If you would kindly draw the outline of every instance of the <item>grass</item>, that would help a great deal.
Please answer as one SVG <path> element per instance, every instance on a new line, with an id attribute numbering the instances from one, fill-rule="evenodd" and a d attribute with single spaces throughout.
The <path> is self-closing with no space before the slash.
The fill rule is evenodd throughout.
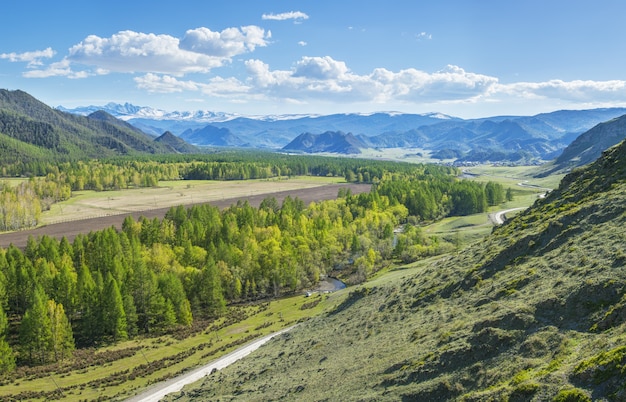
<path id="1" fill-rule="evenodd" d="M 60 374 L 56 367 L 48 367 L 51 371 L 43 378 L 21 378 L 0 387 L 0 399 L 7 398 L 18 393 L 33 392 L 53 392 L 58 388 L 64 389 L 62 400 L 75 400 L 80 399 L 93 400 L 100 398 L 111 400 L 129 397 L 153 383 L 158 382 L 213 360 L 232 351 L 241 344 L 276 331 L 329 310 L 341 302 L 346 294 L 345 290 L 332 293 L 320 294 L 307 298 L 302 295 L 297 295 L 259 304 L 228 307 L 231 314 L 210 324 L 206 330 L 182 340 L 178 340 L 168 335 L 161 336 L 157 338 L 146 338 L 123 342 L 97 352 L 106 353 L 140 347 L 139 351 L 129 356 L 108 363 Z M 125 370 L 130 372 L 143 366 L 155 365 L 169 358 L 169 363 L 153 372 L 119 384 L 106 383 L 94 385 L 99 382 Z M 228 318 L 248 316 L 238 322 L 227 325 Z M 303 305 L 317 299 L 320 301 L 313 306 L 302 309 Z M 46 398 L 29 398 L 29 400 L 43 400 Z M 185 355 L 184 359 L 175 358 L 181 354 Z"/>
<path id="2" fill-rule="evenodd" d="M 478 175 L 476 180 L 485 181 L 493 181 L 502 184 L 505 188 L 517 186 L 521 182 L 526 182 L 526 184 L 551 189 L 557 187 L 564 175 L 562 174 L 549 176 L 541 178 L 534 177 L 538 172 L 538 166 L 504 166 L 480 165 L 478 166 L 464 169 L 472 174 Z"/>
<path id="3" fill-rule="evenodd" d="M 465 170 L 477 175 L 470 180 L 485 182 L 492 181 L 502 184 L 505 189 L 510 187 L 513 191 L 513 200 L 489 208 L 489 212 L 466 216 L 445 218 L 424 227 L 424 233 L 440 236 L 452 241 L 455 237 L 463 244 L 468 244 L 478 240 L 489 234 L 493 227 L 488 215 L 497 211 L 516 208 L 526 208 L 530 206 L 548 190 L 557 187 L 562 175 L 548 177 L 534 180 L 531 176 L 536 168 L 532 166 L 517 166 L 513 167 L 484 165 Z M 506 214 L 509 219 L 521 211 L 516 211 Z M 528 186 L 519 186 L 523 181 Z M 527 187 L 532 185 L 537 187 Z"/>

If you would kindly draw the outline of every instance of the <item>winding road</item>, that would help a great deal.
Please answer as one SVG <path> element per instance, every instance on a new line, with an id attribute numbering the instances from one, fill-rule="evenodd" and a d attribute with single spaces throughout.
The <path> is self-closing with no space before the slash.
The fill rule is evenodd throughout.
<path id="1" fill-rule="evenodd" d="M 171 393 L 180 391 L 184 386 L 197 381 L 209 374 L 214 370 L 219 370 L 248 355 L 273 338 L 293 329 L 295 325 L 262 337 L 208 364 L 200 367 L 190 372 L 161 383 L 158 383 L 142 393 L 125 401 L 130 402 L 155 402 Z"/>
<path id="2" fill-rule="evenodd" d="M 506 214 L 512 212 L 526 209 L 526 207 L 517 207 L 519 208 L 514 208 L 498 211 L 497 212 L 488 214 L 489 218 L 495 225 L 499 225 L 503 224 L 506 218 Z"/>

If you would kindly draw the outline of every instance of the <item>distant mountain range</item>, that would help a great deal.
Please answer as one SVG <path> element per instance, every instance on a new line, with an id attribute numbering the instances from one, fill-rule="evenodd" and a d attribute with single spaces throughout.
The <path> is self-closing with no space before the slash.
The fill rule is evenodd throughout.
<path id="1" fill-rule="evenodd" d="M 206 111 L 171 112 L 128 104 L 110 103 L 101 107 L 93 106 L 73 109 L 57 108 L 71 113 L 84 114 L 102 110 L 129 123 L 145 132 L 157 136 L 168 130 L 193 145 L 281 149 L 287 146 L 289 151 L 355 153 L 357 148 L 420 148 L 431 151 L 432 155 L 442 157 L 452 155 L 463 161 L 500 161 L 523 162 L 554 159 L 578 136 L 598 124 L 626 114 L 626 108 L 609 108 L 585 110 L 565 110 L 531 116 L 498 116 L 467 120 L 438 113 L 416 114 L 385 112 L 366 114 L 243 116 Z M 297 148 L 293 141 L 302 134 L 308 134 L 309 138 L 329 132 L 352 134 L 355 139 L 351 147 L 346 148 L 340 142 L 345 140 L 342 136 L 333 136 L 339 143 L 325 142 L 326 146 L 304 147 Z"/>

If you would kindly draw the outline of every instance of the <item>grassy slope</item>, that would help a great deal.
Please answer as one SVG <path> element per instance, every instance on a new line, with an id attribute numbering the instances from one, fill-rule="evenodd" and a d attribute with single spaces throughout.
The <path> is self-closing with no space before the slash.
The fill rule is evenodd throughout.
<path id="1" fill-rule="evenodd" d="M 485 240 L 455 255 L 425 263 L 412 275 L 370 284 L 352 291 L 349 298 L 332 312 L 310 321 L 260 349 L 254 356 L 227 368 L 189 389 L 180 400 L 409 400 L 484 400 L 535 401 L 551 400 L 561 392 L 573 388 L 595 400 L 626 400 L 626 251 L 626 144 L 621 144 L 588 168 L 567 176 L 559 189 L 498 229 Z"/>
<path id="2" fill-rule="evenodd" d="M 179 340 L 169 334 L 153 338 L 139 338 L 94 351 L 90 350 L 77 351 L 78 356 L 72 361 L 29 369 L 0 381 L 0 400 L 21 400 L 38 401 L 49 400 L 76 401 L 113 400 L 120 401 L 140 392 L 152 384 L 163 381 L 211 361 L 230 352 L 253 339 L 261 337 L 328 310 L 345 298 L 347 292 L 342 291 L 324 295 L 316 294 L 308 298 L 298 295 L 258 304 L 241 306 L 230 306 L 227 316 L 213 322 L 203 322 Z"/>

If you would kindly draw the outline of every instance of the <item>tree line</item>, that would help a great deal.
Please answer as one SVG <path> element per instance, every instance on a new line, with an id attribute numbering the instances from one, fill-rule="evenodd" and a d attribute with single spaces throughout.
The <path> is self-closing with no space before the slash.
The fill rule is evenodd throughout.
<path id="1" fill-rule="evenodd" d="M 284 155 L 275 153 L 241 152 L 224 152 L 208 155 L 164 155 L 133 158 L 120 157 L 103 160 L 81 160 L 50 163 L 44 159 L 34 162 L 23 161 L 16 165 L 4 165 L 1 173 L 5 176 L 19 176 L 30 175 L 31 180 L 17 188 L 0 184 L 0 212 L 5 212 L 0 227 L 0 231 L 30 228 L 38 225 L 41 211 L 49 209 L 52 203 L 68 199 L 73 191 L 91 190 L 104 191 L 158 186 L 160 181 L 171 180 L 240 180 L 298 176 L 322 176 L 343 177 L 349 182 L 376 184 L 385 181 L 425 174 L 435 178 L 457 173 L 455 168 L 442 166 L 414 165 L 383 161 L 369 161 L 365 163 L 361 160 L 320 157 Z"/>
<path id="2" fill-rule="evenodd" d="M 140 334 L 158 334 L 191 325 L 195 317 L 215 317 L 221 315 L 229 302 L 252 300 L 291 293 L 313 286 L 323 274 L 336 270 L 342 271 L 354 281 L 364 280 L 386 262 L 398 257 L 406 262 L 452 250 L 455 246 L 439 238 L 424 235 L 417 225 L 407 225 L 403 233 L 394 233 L 394 229 L 408 221 L 413 207 L 409 198 L 400 198 L 389 190 L 420 185 L 434 195 L 447 187 L 450 213 L 461 210 L 454 202 L 466 202 L 454 192 L 463 193 L 467 182 L 454 179 L 446 187 L 438 176 L 424 178 L 424 171 L 417 170 L 414 180 L 396 180 L 394 186 L 382 182 L 369 193 L 355 195 L 343 190 L 338 199 L 305 205 L 298 199 L 287 198 L 280 204 L 273 198 L 266 198 L 257 209 L 242 201 L 222 211 L 208 204 L 187 207 L 172 207 L 163 219 L 126 218 L 120 231 L 113 228 L 77 236 L 73 242 L 45 237 L 38 239 L 31 238 L 23 251 L 13 246 L 0 251 L 0 355 L 0 361 L 22 364 L 41 364 L 66 359 L 75 347 L 96 346 L 134 337 Z M 413 221 L 427 219 L 425 214 L 413 217 Z M 485 187 L 475 183 L 467 188 L 477 189 Z"/>

